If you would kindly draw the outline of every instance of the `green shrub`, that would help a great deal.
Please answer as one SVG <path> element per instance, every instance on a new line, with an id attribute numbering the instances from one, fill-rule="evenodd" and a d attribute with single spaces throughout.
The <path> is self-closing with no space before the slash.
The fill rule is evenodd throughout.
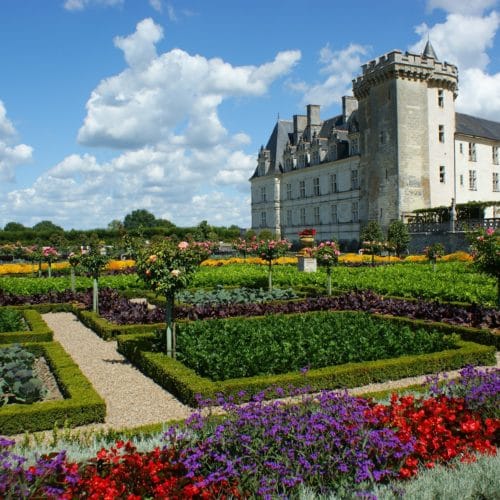
<path id="1" fill-rule="evenodd" d="M 20 329 L 22 330 L 0 333 L 0 344 L 20 343 L 31 342 L 38 342 L 51 341 L 53 338 L 53 332 L 48 326 L 42 318 L 39 312 L 35 309 L 39 306 L 29 306 L 30 310 L 23 307 L 8 308 L 0 307 L 0 312 L 4 310 L 12 310 L 23 319 L 23 325 L 30 327 Z"/>
<path id="2" fill-rule="evenodd" d="M 27 330 L 26 325 L 23 320 L 23 317 L 16 310 L 8 308 L 0 308 L 0 333 L 11 332 L 16 331 Z"/>
<path id="3" fill-rule="evenodd" d="M 179 325 L 177 334 L 178 348 L 177 359 L 200 375 L 215 380 L 278 374 L 299 370 L 305 367 L 314 368 L 398 357 L 404 355 L 421 354 L 455 348 L 457 337 L 444 336 L 436 332 L 421 328 L 415 329 L 364 313 L 347 312 L 317 312 L 287 315 L 277 315 L 255 318 L 236 318 L 188 322 Z"/>

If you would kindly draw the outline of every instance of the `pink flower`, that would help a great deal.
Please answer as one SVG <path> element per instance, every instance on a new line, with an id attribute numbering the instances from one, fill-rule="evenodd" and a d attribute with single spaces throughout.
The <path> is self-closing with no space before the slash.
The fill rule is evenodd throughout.
<path id="1" fill-rule="evenodd" d="M 179 276 L 181 273 L 181 271 L 177 269 L 175 269 L 170 272 L 171 276 L 175 277 L 175 278 L 179 277 Z"/>
<path id="2" fill-rule="evenodd" d="M 489 236 L 493 235 L 495 233 L 495 229 L 490 227 L 491 228 L 487 228 L 486 233 Z"/>
<path id="3" fill-rule="evenodd" d="M 184 250 L 188 248 L 189 247 L 189 243 L 185 241 L 181 241 L 178 245 L 178 248 L 182 250 Z"/>

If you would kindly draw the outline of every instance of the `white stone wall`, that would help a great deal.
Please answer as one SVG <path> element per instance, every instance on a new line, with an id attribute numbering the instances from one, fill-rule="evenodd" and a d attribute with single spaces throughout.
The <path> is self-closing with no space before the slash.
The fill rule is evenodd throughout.
<path id="1" fill-rule="evenodd" d="M 353 203 L 359 203 L 359 189 L 352 189 L 352 171 L 359 172 L 359 155 L 344 159 L 298 169 L 282 174 L 280 183 L 281 213 L 281 236 L 297 242 L 299 232 L 305 228 L 314 228 L 317 232 L 316 238 L 318 241 L 332 239 L 350 241 L 358 238 L 359 230 L 359 222 L 353 220 Z M 333 220 L 332 206 L 336 207 L 337 221 Z M 332 185 L 332 178 L 335 174 L 336 178 L 337 192 Z M 304 182 L 304 197 L 301 192 L 301 182 Z M 291 197 L 289 189 L 287 185 L 291 185 Z M 319 183 L 315 183 L 315 179 L 319 179 Z M 315 190 L 319 187 L 319 195 Z"/>
<path id="2" fill-rule="evenodd" d="M 451 205 L 451 201 L 454 196 L 454 147 L 455 125 L 455 109 L 453 92 L 442 87 L 430 86 L 427 92 L 428 101 L 427 106 L 428 119 L 429 169 L 430 206 L 434 207 Z M 443 127 L 444 142 L 439 141 L 439 126 Z M 440 105 L 440 91 L 442 100 L 442 105 Z"/>
<path id="3" fill-rule="evenodd" d="M 500 146 L 500 142 L 495 142 L 483 139 L 460 135 L 456 135 L 455 142 L 456 180 L 456 199 L 457 203 L 465 203 L 469 201 L 500 201 L 500 191 L 493 191 L 493 173 L 497 173 L 500 178 L 500 165 L 494 164 L 493 160 L 492 149 L 495 146 Z M 476 156 L 476 162 L 469 158 L 469 143 L 475 144 Z M 476 176 L 476 185 L 474 190 L 470 183 L 470 171 L 474 171 Z"/>

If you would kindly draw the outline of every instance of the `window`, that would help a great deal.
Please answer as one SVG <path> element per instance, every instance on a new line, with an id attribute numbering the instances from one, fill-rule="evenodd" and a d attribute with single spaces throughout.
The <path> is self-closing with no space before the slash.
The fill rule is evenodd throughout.
<path id="1" fill-rule="evenodd" d="M 460 154 L 463 154 L 463 143 L 460 143 L 459 146 L 459 150 Z"/>
<path id="2" fill-rule="evenodd" d="M 260 190 L 260 198 L 261 202 L 265 202 L 267 197 L 266 194 L 266 187 L 261 187 Z"/>
<path id="3" fill-rule="evenodd" d="M 306 210 L 303 206 L 301 209 L 300 207 L 300 223 L 302 226 L 306 225 Z"/>
<path id="4" fill-rule="evenodd" d="M 314 217 L 314 224 L 320 224 L 320 207 L 314 207 L 313 211 Z"/>
<path id="5" fill-rule="evenodd" d="M 338 223 L 337 206 L 338 205 L 331 205 L 331 221 L 333 224 L 337 224 Z"/>
<path id="6" fill-rule="evenodd" d="M 440 166 L 439 169 L 439 179 L 440 183 L 445 183 L 445 166 Z"/>
<path id="7" fill-rule="evenodd" d="M 498 165 L 499 163 L 499 153 L 500 147 L 498 146 L 492 146 L 492 160 L 493 164 Z"/>
<path id="8" fill-rule="evenodd" d="M 382 131 L 381 130 L 379 136 L 380 144 L 384 144 L 384 132 Z"/>
<path id="9" fill-rule="evenodd" d="M 263 227 L 267 227 L 267 225 L 266 212 L 261 212 L 261 222 L 260 226 Z"/>
<path id="10" fill-rule="evenodd" d="M 292 198 L 292 187 L 291 183 L 287 183 L 286 186 L 286 198 L 287 200 L 291 200 Z"/>
<path id="11" fill-rule="evenodd" d="M 439 125 L 439 129 L 438 134 L 439 142 L 444 143 L 445 141 L 444 129 L 444 125 Z"/>
<path id="12" fill-rule="evenodd" d="M 440 89 L 439 91 L 438 89 L 438 106 L 442 108 L 444 107 L 444 91 Z"/>
<path id="13" fill-rule="evenodd" d="M 463 186 L 464 184 L 464 177 L 461 173 L 459 177 L 460 181 L 460 186 Z"/>
<path id="14" fill-rule="evenodd" d="M 299 182 L 299 194 L 300 198 L 305 198 L 305 180 L 304 182 L 303 180 Z"/>
<path id="15" fill-rule="evenodd" d="M 332 174 L 331 176 L 330 174 L 330 191 L 331 193 L 335 193 L 338 192 L 337 180 L 337 176 L 336 174 Z"/>
<path id="16" fill-rule="evenodd" d="M 314 151 L 312 155 L 312 160 L 313 164 L 319 164 L 320 162 L 320 156 L 318 151 Z"/>
<path id="17" fill-rule="evenodd" d="M 288 209 L 286 213 L 286 225 L 288 226 L 292 226 L 292 210 L 290 209 Z"/>
<path id="18" fill-rule="evenodd" d="M 469 154 L 469 161 L 476 161 L 476 144 L 474 143 L 470 143 L 468 144 Z"/>
<path id="19" fill-rule="evenodd" d="M 316 178 L 313 178 L 313 192 L 315 196 L 319 196 L 320 194 L 320 180 L 317 176 Z"/>
<path id="20" fill-rule="evenodd" d="M 477 190 L 477 180 L 476 171 L 474 170 L 469 170 L 469 190 Z"/>
<path id="21" fill-rule="evenodd" d="M 359 218 L 358 202 L 353 202 L 351 207 L 352 219 L 353 222 L 358 222 Z"/>
<path id="22" fill-rule="evenodd" d="M 499 173 L 495 172 L 492 175 L 493 187 L 492 185 L 494 193 L 499 191 Z"/>
<path id="23" fill-rule="evenodd" d="M 352 170 L 351 173 L 351 189 L 357 189 L 359 188 L 358 179 L 358 170 Z"/>

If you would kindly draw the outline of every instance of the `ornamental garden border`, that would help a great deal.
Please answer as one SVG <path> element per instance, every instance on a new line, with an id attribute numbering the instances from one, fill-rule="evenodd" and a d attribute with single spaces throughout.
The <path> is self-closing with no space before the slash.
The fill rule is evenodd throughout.
<path id="1" fill-rule="evenodd" d="M 39 312 L 33 308 L 22 308 L 10 306 L 2 306 L 0 309 L 6 309 L 17 310 L 19 313 L 29 325 L 30 329 L 25 331 L 6 332 L 0 333 L 0 345 L 14 343 L 39 342 L 48 342 L 53 340 L 53 332 L 48 326 L 42 318 Z"/>
<path id="2" fill-rule="evenodd" d="M 72 427 L 94 423 L 104 422 L 106 411 L 106 406 L 104 401 L 98 394 L 78 366 L 57 342 L 38 342 L 22 344 L 24 348 L 37 355 L 43 355 L 56 379 L 65 399 L 57 401 L 42 401 L 28 405 L 12 404 L 0 407 L 0 430 L 2 434 L 9 435 L 32 431 L 52 429 L 56 424 L 63 425 L 68 425 Z"/>
<path id="3" fill-rule="evenodd" d="M 211 399 L 221 393 L 227 395 L 236 395 L 241 391 L 245 391 L 248 397 L 272 386 L 285 388 L 289 386 L 306 387 L 311 391 L 343 389 L 361 386 L 376 382 L 383 382 L 388 380 L 439 372 L 461 368 L 468 364 L 479 365 L 495 364 L 495 347 L 462 340 L 458 342 L 459 348 L 437 352 L 382 360 L 354 363 L 309 370 L 305 375 L 299 372 L 276 375 L 231 379 L 220 382 L 215 382 L 200 376 L 177 360 L 169 358 L 162 353 L 152 351 L 154 334 L 117 335 L 118 351 L 148 376 L 183 402 L 193 406 L 197 405 L 197 394 L 206 399 Z M 404 323 L 415 327 L 432 328 L 436 325 L 443 325 L 429 322 L 417 322 L 404 318 Z M 399 322 L 400 318 L 384 316 L 386 320 Z M 464 333 L 462 327 L 459 334 Z"/>

